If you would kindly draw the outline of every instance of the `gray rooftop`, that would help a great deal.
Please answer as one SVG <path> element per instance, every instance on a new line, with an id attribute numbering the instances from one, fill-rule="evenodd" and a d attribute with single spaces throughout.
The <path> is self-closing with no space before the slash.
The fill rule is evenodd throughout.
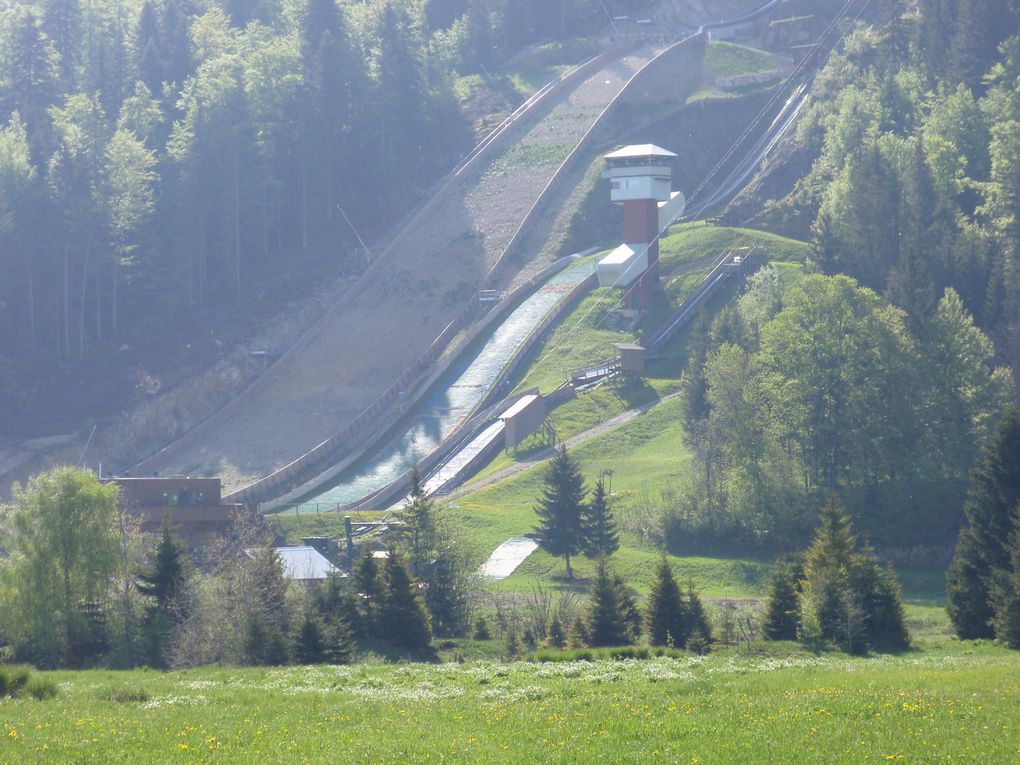
<path id="1" fill-rule="evenodd" d="M 280 558 L 284 569 L 284 574 L 288 579 L 303 580 L 319 580 L 326 579 L 328 575 L 340 571 L 314 548 L 309 546 L 297 546 L 293 547 L 277 547 L 276 551 Z"/>

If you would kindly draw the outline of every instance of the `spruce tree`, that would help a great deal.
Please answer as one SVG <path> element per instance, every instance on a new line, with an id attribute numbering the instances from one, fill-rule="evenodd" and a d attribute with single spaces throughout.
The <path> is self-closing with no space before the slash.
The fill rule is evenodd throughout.
<path id="1" fill-rule="evenodd" d="M 271 538 L 267 536 L 256 546 L 249 550 L 244 583 L 247 614 L 244 652 L 247 662 L 254 665 L 277 665 L 286 663 L 288 656 L 287 637 L 290 631 L 290 610 L 286 599 L 287 586 L 282 563 Z"/>
<path id="2" fill-rule="evenodd" d="M 308 609 L 305 613 L 295 639 L 293 654 L 294 660 L 300 664 L 316 664 L 323 663 L 326 658 L 326 646 L 323 634 L 323 629 L 318 616 Z"/>
<path id="3" fill-rule="evenodd" d="M 775 566 L 770 579 L 766 604 L 766 612 L 762 631 L 765 640 L 797 640 L 799 606 L 796 568 L 788 563 L 780 563 Z"/>
<path id="4" fill-rule="evenodd" d="M 589 636 L 588 629 L 583 616 L 581 614 L 577 614 L 574 619 L 568 632 L 567 641 L 567 648 L 572 649 L 578 649 L 589 645 Z"/>
<path id="5" fill-rule="evenodd" d="M 164 518 L 151 570 L 139 572 L 136 584 L 137 592 L 153 601 L 147 607 L 143 627 L 148 662 L 153 666 L 162 668 L 168 665 L 171 638 L 174 628 L 186 618 L 184 592 L 187 580 L 185 569 L 186 556 L 183 547 L 174 536 L 168 519 Z"/>
<path id="6" fill-rule="evenodd" d="M 631 617 L 628 600 L 622 581 L 613 576 L 605 560 L 600 560 L 597 566 L 596 576 L 591 586 L 587 625 L 587 643 L 593 647 L 630 645 L 634 638 Z"/>
<path id="7" fill-rule="evenodd" d="M 590 558 L 600 558 L 609 557 L 619 549 L 619 535 L 611 512 L 609 508 L 603 479 L 601 477 L 596 483 L 592 499 L 583 514 L 581 523 L 584 548 L 583 553 Z"/>
<path id="8" fill-rule="evenodd" d="M 416 577 L 422 580 L 431 561 L 436 545 L 436 520 L 433 504 L 427 497 L 418 472 L 415 468 L 412 473 L 406 505 L 398 514 L 403 524 L 401 535 L 407 549 L 409 568 Z"/>
<path id="9" fill-rule="evenodd" d="M 344 665 L 349 664 L 353 661 L 356 646 L 352 629 L 348 620 L 343 614 L 336 614 L 327 619 L 324 635 L 324 649 L 326 661 L 332 664 Z"/>
<path id="10" fill-rule="evenodd" d="M 560 649 L 564 648 L 567 642 L 567 635 L 558 613 L 554 613 L 550 620 L 546 630 L 546 637 L 544 643 L 545 647 L 556 649 Z"/>
<path id="11" fill-rule="evenodd" d="M 669 563 L 664 556 L 656 569 L 646 605 L 645 624 L 650 645 L 657 646 L 671 645 L 677 648 L 684 648 L 692 630 L 686 601 L 675 579 Z"/>
<path id="12" fill-rule="evenodd" d="M 520 657 L 524 651 L 524 646 L 520 635 L 518 631 L 514 626 L 507 630 L 505 645 L 505 650 L 504 657 L 508 660 L 512 660 Z"/>
<path id="13" fill-rule="evenodd" d="M 964 508 L 966 523 L 959 536 L 953 560 L 947 573 L 947 610 L 957 635 L 962 639 L 991 638 L 995 633 L 992 623 L 994 612 L 990 601 L 989 582 L 995 570 L 1010 570 L 1010 557 L 1006 548 L 1013 526 L 1012 512 L 1020 500 L 1020 417 L 1014 408 L 1005 415 L 992 442 L 983 451 L 979 463 L 972 473 L 970 486 Z"/>
<path id="14" fill-rule="evenodd" d="M 354 564 L 353 573 L 354 587 L 358 595 L 358 625 L 362 637 L 373 638 L 379 637 L 381 633 L 381 615 L 385 599 L 385 588 L 377 561 L 368 549 Z"/>
<path id="15" fill-rule="evenodd" d="M 700 422 L 708 416 L 709 406 L 707 399 L 707 386 L 704 376 L 704 366 L 709 354 L 709 334 L 710 324 L 705 312 L 699 312 L 691 324 L 691 331 L 688 343 L 688 359 L 681 383 L 684 393 L 682 415 L 686 434 L 693 433 Z"/>
<path id="16" fill-rule="evenodd" d="M 861 642 L 856 648 L 860 653 L 868 649 L 889 650 L 902 650 L 909 646 L 910 638 L 905 621 L 904 609 L 900 587 L 891 569 L 880 565 L 876 558 L 869 555 L 855 556 L 851 566 L 850 585 L 861 614 Z"/>
<path id="17" fill-rule="evenodd" d="M 492 636 L 485 618 L 480 616 L 476 619 L 472 636 L 474 640 L 483 641 L 487 641 L 492 639 Z"/>
<path id="18" fill-rule="evenodd" d="M 1020 504 L 1016 507 L 1014 527 L 1009 540 L 1009 566 L 995 569 L 989 581 L 990 599 L 993 612 L 992 622 L 996 638 L 1012 649 L 1020 649 Z"/>
<path id="19" fill-rule="evenodd" d="M 573 578 L 570 559 L 583 549 L 582 519 L 586 490 L 577 464 L 569 455 L 565 447 L 561 445 L 549 465 L 546 475 L 542 498 L 535 510 L 541 524 L 534 529 L 539 535 L 539 546 L 551 555 L 564 558 L 568 580 Z"/>
<path id="20" fill-rule="evenodd" d="M 851 602 L 848 579 L 851 560 L 857 539 L 852 533 L 850 521 L 836 497 L 832 495 L 821 511 L 820 524 L 813 541 L 806 552 L 804 572 L 805 580 L 802 588 L 802 606 L 812 610 L 820 628 L 822 639 L 841 643 L 850 628 L 850 616 Z"/>
<path id="21" fill-rule="evenodd" d="M 821 510 L 821 523 L 814 539 L 805 556 L 804 577 L 801 583 L 800 610 L 800 639 L 819 646 L 829 641 L 849 652 L 863 652 L 871 648 L 894 650 L 906 647 L 910 639 L 906 626 L 899 586 L 891 570 L 882 567 L 874 556 L 869 554 L 854 554 L 856 539 L 849 520 L 835 496 Z"/>
<path id="22" fill-rule="evenodd" d="M 686 647 L 690 650 L 695 651 L 691 644 L 696 642 L 696 637 L 705 642 L 706 646 L 713 642 L 712 628 L 703 604 L 691 581 L 688 585 L 688 589 L 686 603 L 691 631 Z M 702 649 L 696 652 L 701 653 Z"/>
<path id="23" fill-rule="evenodd" d="M 395 550 L 391 550 L 384 568 L 385 594 L 382 622 L 384 629 L 384 637 L 399 647 L 414 650 L 423 649 L 429 647 L 432 635 L 429 615 L 418 591 L 416 583 L 411 576 L 403 559 Z"/>

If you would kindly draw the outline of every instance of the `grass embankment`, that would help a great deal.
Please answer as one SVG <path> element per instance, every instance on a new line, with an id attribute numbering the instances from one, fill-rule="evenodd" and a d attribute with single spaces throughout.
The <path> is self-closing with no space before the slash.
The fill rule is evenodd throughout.
<path id="1" fill-rule="evenodd" d="M 714 80 L 759 74 L 775 69 L 777 65 L 775 56 L 766 51 L 734 43 L 721 41 L 712 41 L 707 47 L 705 53 L 705 72 Z"/>
<path id="2" fill-rule="evenodd" d="M 61 689 L 54 699 L 4 701 L 0 763 L 315 763 L 337 761 L 385 763 L 432 762 L 656 762 L 852 763 L 888 761 L 1002 763 L 1015 761 L 1020 748 L 1016 711 L 1020 693 L 1020 655 L 987 646 L 956 645 L 902 656 L 860 659 L 837 656 L 817 657 L 780 645 L 775 656 L 741 657 L 723 655 L 627 661 L 568 662 L 552 664 L 473 662 L 467 664 L 239 669 L 210 668 L 173 673 L 88 671 L 46 673 Z"/>

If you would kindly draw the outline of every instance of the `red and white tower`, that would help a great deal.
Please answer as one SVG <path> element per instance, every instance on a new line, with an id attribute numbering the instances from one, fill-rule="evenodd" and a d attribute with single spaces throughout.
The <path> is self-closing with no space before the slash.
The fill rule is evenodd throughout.
<path id="1" fill-rule="evenodd" d="M 627 307 L 646 308 L 659 279 L 659 234 L 684 212 L 685 199 L 682 193 L 671 191 L 671 163 L 678 155 L 651 144 L 627 146 L 604 156 L 608 166 L 602 175 L 611 181 L 611 201 L 624 206 L 624 243 L 598 263 L 599 286 L 611 286 L 627 289 Z"/>

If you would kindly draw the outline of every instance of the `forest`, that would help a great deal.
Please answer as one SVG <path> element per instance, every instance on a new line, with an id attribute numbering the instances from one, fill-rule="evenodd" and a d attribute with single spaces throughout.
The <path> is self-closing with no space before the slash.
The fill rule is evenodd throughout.
<path id="1" fill-rule="evenodd" d="M 21 383 L 54 368 L 68 370 L 145 338 L 147 330 L 184 321 L 189 313 L 208 305 L 237 305 L 286 281 L 288 274 L 308 267 L 317 276 L 364 268 L 348 218 L 371 238 L 395 223 L 426 188 L 474 145 L 476 136 L 453 91 L 455 77 L 497 63 L 528 44 L 588 32 L 606 21 L 597 1 L 407 0 L 33 0 L 0 7 L 0 273 L 0 385 Z"/>
<path id="2" fill-rule="evenodd" d="M 696 330 L 686 378 L 685 424 L 696 465 L 691 483 L 670 500 L 666 534 L 681 546 L 720 540 L 781 549 L 808 533 L 815 509 L 835 491 L 876 545 L 937 546 L 954 537 L 969 474 L 1003 411 L 1014 402 L 1020 361 L 1020 234 L 1016 224 L 1020 192 L 1020 42 L 1016 4 L 927 0 L 916 4 L 888 1 L 877 24 L 858 27 L 816 77 L 812 101 L 798 127 L 796 162 L 806 169 L 788 194 L 765 201 L 758 220 L 776 228 L 808 233 L 812 245 L 807 278 L 784 294 L 775 271 L 760 271 L 739 301 Z"/>

